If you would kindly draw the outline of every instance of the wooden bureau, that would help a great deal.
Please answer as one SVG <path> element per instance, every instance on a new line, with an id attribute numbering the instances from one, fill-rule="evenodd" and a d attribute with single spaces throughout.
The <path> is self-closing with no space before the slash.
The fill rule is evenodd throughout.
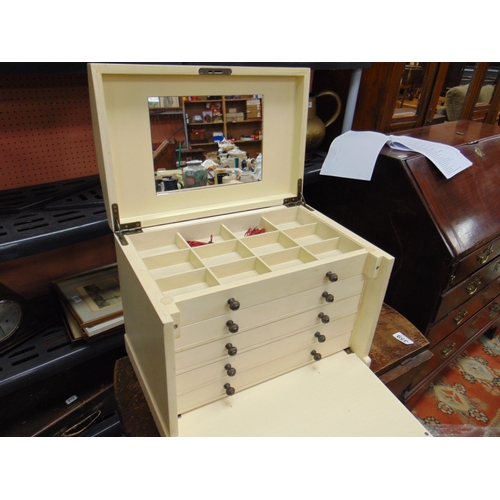
<path id="1" fill-rule="evenodd" d="M 473 162 L 472 166 L 448 180 L 423 155 L 382 148 L 370 182 L 322 176 L 321 186 L 306 198 L 315 208 L 371 241 L 396 258 L 385 301 L 411 321 L 428 339 L 433 357 L 405 391 L 401 399 L 410 407 L 441 371 L 473 341 L 485 333 L 493 333 L 498 326 L 500 307 L 500 127 L 467 121 L 457 121 L 416 129 L 401 134 L 455 146 Z"/>

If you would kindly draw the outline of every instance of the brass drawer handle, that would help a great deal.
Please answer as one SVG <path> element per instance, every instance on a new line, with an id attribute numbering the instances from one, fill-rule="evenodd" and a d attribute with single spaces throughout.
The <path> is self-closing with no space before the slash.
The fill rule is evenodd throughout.
<path id="1" fill-rule="evenodd" d="M 236 369 L 233 367 L 229 363 L 225 365 L 224 368 L 226 371 L 228 376 L 232 377 L 233 376 L 236 374 Z"/>
<path id="2" fill-rule="evenodd" d="M 226 322 L 226 326 L 228 327 L 230 333 L 237 333 L 239 329 L 239 326 L 231 320 L 229 320 Z"/>
<path id="3" fill-rule="evenodd" d="M 234 311 L 234 310 L 238 310 L 240 306 L 240 303 L 236 300 L 234 298 L 230 298 L 227 302 L 229 305 L 230 309 Z"/>
<path id="4" fill-rule="evenodd" d="M 229 383 L 227 383 L 223 386 L 227 395 L 230 396 L 234 395 L 236 391 L 235 390 Z"/>
<path id="5" fill-rule="evenodd" d="M 322 323 L 325 324 L 329 323 L 330 320 L 328 315 L 327 315 L 322 312 L 321 311 L 318 315 L 318 318 L 320 318 Z"/>
<path id="6" fill-rule="evenodd" d="M 489 257 L 493 252 L 493 250 L 494 252 L 493 245 L 483 251 L 477 258 L 478 262 L 481 264 L 482 264 L 486 263 Z"/>
<path id="7" fill-rule="evenodd" d="M 441 351 L 442 356 L 447 357 L 453 350 L 456 345 L 457 344 L 453 341 L 452 341 L 444 348 Z"/>
<path id="8" fill-rule="evenodd" d="M 310 354 L 312 355 L 315 361 L 317 361 L 321 360 L 322 357 L 320 353 L 316 352 L 316 350 L 312 350 Z"/>
<path id="9" fill-rule="evenodd" d="M 481 284 L 481 279 L 480 277 L 476 277 L 466 288 L 466 290 L 467 294 L 472 295 L 476 293 L 478 289 L 478 288 Z"/>
<path id="10" fill-rule="evenodd" d="M 490 316 L 494 316 L 496 314 L 500 313 L 500 305 L 499 303 L 495 303 L 490 310 Z"/>
<path id="11" fill-rule="evenodd" d="M 235 356 L 237 353 L 237 348 L 232 345 L 231 343 L 227 343 L 225 346 L 225 347 L 228 351 L 228 355 L 231 356 Z"/>
<path id="12" fill-rule="evenodd" d="M 318 339 L 318 342 L 322 343 L 326 341 L 326 337 L 319 332 L 317 332 L 313 335 Z"/>
<path id="13" fill-rule="evenodd" d="M 336 282 L 338 279 L 338 275 L 330 271 L 326 273 L 326 277 L 328 278 L 330 282 Z"/>
<path id="14" fill-rule="evenodd" d="M 460 325 L 464 319 L 468 312 L 466 309 L 462 309 L 453 319 L 453 321 L 454 321 L 456 325 Z"/>

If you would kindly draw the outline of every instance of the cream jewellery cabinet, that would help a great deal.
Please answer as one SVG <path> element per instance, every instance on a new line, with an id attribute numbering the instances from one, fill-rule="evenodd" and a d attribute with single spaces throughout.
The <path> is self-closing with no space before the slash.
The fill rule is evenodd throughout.
<path id="1" fill-rule="evenodd" d="M 126 348 L 161 435 L 169 436 L 249 436 L 426 435 L 426 431 L 370 370 L 368 355 L 393 263 L 392 257 L 302 202 L 301 194 L 309 82 L 309 69 L 271 68 L 207 68 L 184 66 L 90 64 L 89 71 L 92 113 L 98 162 L 109 222 L 115 234 L 126 331 Z M 262 103 L 262 180 L 156 192 L 148 98 L 168 96 L 167 102 L 180 108 L 187 95 L 208 103 L 212 95 L 229 100 L 244 96 L 258 96 Z M 250 228 L 258 228 L 261 234 L 247 235 Z"/>

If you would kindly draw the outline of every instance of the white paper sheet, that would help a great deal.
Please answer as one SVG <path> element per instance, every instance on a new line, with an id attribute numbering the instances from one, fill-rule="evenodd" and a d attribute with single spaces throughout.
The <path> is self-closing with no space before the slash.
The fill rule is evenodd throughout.
<path id="1" fill-rule="evenodd" d="M 439 143 L 417 139 L 405 136 L 389 136 L 389 147 L 396 149 L 402 149 L 401 145 L 405 148 L 422 154 L 432 161 L 437 168 L 442 172 L 444 176 L 448 179 L 472 165 L 472 162 L 465 158 L 459 150 L 451 146 Z"/>
<path id="2" fill-rule="evenodd" d="M 404 136 L 388 136 L 381 133 L 368 131 L 362 132 L 348 131 L 335 139 L 331 145 L 322 167 L 320 174 L 362 180 L 371 180 L 377 158 L 383 146 L 388 142 L 390 147 L 406 151 L 414 151 L 422 154 L 432 161 L 443 174 L 448 179 L 472 165 L 472 162 L 465 158 L 459 150 L 451 146 Z"/>

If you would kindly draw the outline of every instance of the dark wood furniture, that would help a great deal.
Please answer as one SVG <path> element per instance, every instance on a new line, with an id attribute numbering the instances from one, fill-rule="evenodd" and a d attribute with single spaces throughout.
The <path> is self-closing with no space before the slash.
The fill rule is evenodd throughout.
<path id="1" fill-rule="evenodd" d="M 115 364 L 114 377 L 114 386 L 116 402 L 119 416 L 122 423 L 123 430 L 125 437 L 160 437 L 159 433 L 148 405 L 132 366 L 128 356 L 116 360 Z"/>
<path id="2" fill-rule="evenodd" d="M 323 177 L 314 193 L 306 194 L 306 201 L 314 207 L 396 257 L 385 301 L 406 317 L 428 338 L 433 357 L 402 395 L 409 408 L 442 370 L 471 343 L 484 333 L 492 333 L 498 328 L 500 311 L 500 127 L 470 121 L 457 121 L 412 130 L 405 134 L 428 140 L 454 145 L 473 162 L 472 166 L 448 180 L 423 155 L 392 150 L 385 146 L 378 159 L 371 182 L 328 177 Z"/>
<path id="3" fill-rule="evenodd" d="M 465 97 L 464 106 L 459 118 L 493 124 L 498 124 L 500 107 L 500 85 L 498 85 L 498 63 L 479 62 L 475 63 L 442 62 L 418 63 L 418 66 L 402 62 L 378 62 L 363 70 L 352 128 L 356 130 L 370 130 L 391 133 L 438 123 L 444 119 L 445 115 L 437 113 L 437 108 L 444 103 L 447 90 L 458 85 L 470 84 Z M 489 103 L 477 102 L 483 85 L 492 83 L 497 84 Z M 416 86 L 411 80 L 420 72 L 418 79 L 418 99 L 409 100 L 409 94 L 402 91 L 414 90 Z"/>
<path id="4" fill-rule="evenodd" d="M 413 380 L 418 373 L 432 357 L 432 353 L 428 349 L 429 343 L 425 336 L 410 322 L 403 316 L 384 302 L 369 355 L 372 361 L 370 368 L 395 395 L 399 397 L 404 390 Z M 393 336 L 398 333 L 402 334 L 413 343 L 407 344 Z"/>
<path id="5" fill-rule="evenodd" d="M 408 84 L 405 73 L 416 72 L 413 67 L 403 62 L 378 62 L 363 71 L 353 123 L 353 130 L 371 130 L 387 133 L 419 127 L 432 123 L 435 118 L 435 113 L 441 89 L 444 83 L 449 63 L 419 63 L 421 69 L 419 79 L 419 98 L 410 103 L 406 98 L 402 104 L 401 93 Z M 399 106 L 405 104 L 404 108 Z"/>

